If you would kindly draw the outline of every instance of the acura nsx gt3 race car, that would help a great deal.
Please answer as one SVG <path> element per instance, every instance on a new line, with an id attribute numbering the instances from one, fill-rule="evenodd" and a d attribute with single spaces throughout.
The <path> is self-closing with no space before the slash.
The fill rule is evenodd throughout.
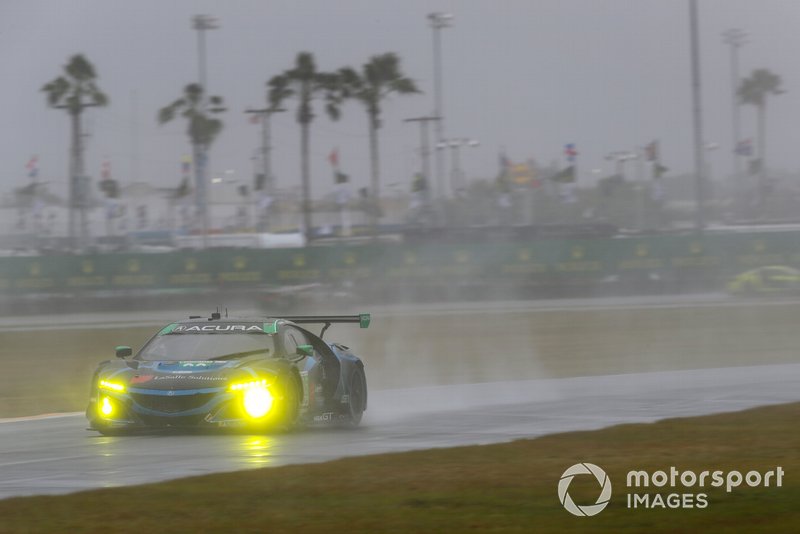
<path id="1" fill-rule="evenodd" d="M 86 415 L 92 429 L 108 435 L 140 429 L 194 428 L 235 428 L 256 431 L 291 428 L 296 425 L 322 422 L 358 425 L 367 406 L 367 388 L 363 362 L 344 345 L 324 341 L 322 337 L 329 326 L 335 323 L 358 323 L 362 329 L 369 326 L 370 314 L 347 316 L 301 316 L 277 318 L 222 318 L 218 312 L 208 318 L 194 317 L 166 325 L 147 342 L 135 356 L 129 346 L 115 347 L 118 360 L 102 362 L 94 373 Z M 318 336 L 301 325 L 324 325 Z"/>

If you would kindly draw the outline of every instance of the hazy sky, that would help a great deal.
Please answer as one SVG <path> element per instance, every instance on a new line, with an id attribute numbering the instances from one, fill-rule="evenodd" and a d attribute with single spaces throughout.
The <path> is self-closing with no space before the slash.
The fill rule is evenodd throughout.
<path id="1" fill-rule="evenodd" d="M 165 186 L 178 185 L 180 158 L 190 151 L 182 121 L 158 127 L 156 111 L 179 96 L 184 86 L 197 79 L 196 33 L 191 28 L 190 17 L 201 12 L 218 17 L 221 28 L 207 33 L 209 89 L 226 99 L 225 129 L 211 150 L 212 171 L 234 170 L 238 178 L 250 180 L 260 131 L 243 112 L 247 107 L 264 105 L 266 80 L 291 66 L 298 51 L 312 51 L 323 71 L 362 65 L 371 55 L 392 51 L 401 57 L 403 70 L 418 83 L 425 94 L 393 98 L 385 104 L 381 134 L 383 184 L 400 183 L 405 189 L 419 164 L 417 125 L 404 124 L 402 119 L 431 113 L 433 106 L 432 38 L 425 15 L 435 10 L 454 13 L 453 27 L 443 30 L 445 135 L 478 139 L 480 147 L 462 150 L 462 163 L 470 177 L 495 177 L 501 146 L 513 162 L 531 157 L 545 163 L 561 158 L 565 142 L 577 144 L 581 182 L 590 181 L 589 168 L 613 168 L 603 156 L 660 139 L 663 162 L 674 172 L 688 172 L 692 166 L 688 0 L 475 0 L 447 1 L 397 0 L 227 0 L 0 0 L 0 70 L 6 79 L 0 88 L 3 121 L 0 142 L 0 194 L 27 182 L 25 165 L 32 154 L 39 155 L 40 177 L 63 191 L 67 173 L 69 122 L 65 112 L 48 109 L 40 86 L 57 76 L 71 54 L 84 53 L 97 68 L 101 88 L 110 96 L 111 106 L 86 113 L 90 134 L 86 158 L 88 172 L 97 179 L 103 159 L 110 159 L 114 177 L 125 182 L 134 178 Z M 700 14 L 705 138 L 722 146 L 711 155 L 715 175 L 731 172 L 731 107 L 729 55 L 720 33 L 733 26 L 747 30 L 751 40 L 741 51 L 741 74 L 763 66 L 782 76 L 787 93 L 768 101 L 768 161 L 776 168 L 797 171 L 800 134 L 800 3 L 796 0 L 699 0 Z M 333 187 L 327 153 L 339 146 L 342 169 L 351 175 L 356 186 L 368 184 L 368 149 L 365 111 L 358 103 L 349 103 L 339 122 L 330 122 L 320 106 L 312 130 L 312 173 L 316 196 Z M 299 129 L 293 112 L 274 116 L 274 171 L 281 188 L 299 183 Z M 746 107 L 742 114 L 744 136 L 755 136 L 755 112 Z"/>

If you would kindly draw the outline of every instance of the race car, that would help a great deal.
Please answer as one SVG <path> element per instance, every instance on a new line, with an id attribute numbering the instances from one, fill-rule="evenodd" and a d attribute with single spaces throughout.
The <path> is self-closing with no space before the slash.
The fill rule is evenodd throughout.
<path id="1" fill-rule="evenodd" d="M 800 289 L 800 271 L 789 266 L 764 266 L 741 273 L 731 280 L 727 286 L 728 293 L 732 295 L 763 295 L 781 293 L 796 294 Z"/>
<path id="2" fill-rule="evenodd" d="M 369 327 L 370 315 L 224 318 L 216 311 L 207 318 L 195 316 L 168 324 L 155 334 L 135 355 L 129 346 L 116 346 L 117 361 L 103 361 L 94 373 L 86 415 L 91 429 L 104 434 L 120 434 L 137 430 L 181 428 L 227 428 L 258 432 L 290 429 L 299 424 L 336 423 L 357 427 L 367 406 L 367 386 L 363 362 L 345 345 L 323 341 L 324 332 L 335 323 L 358 323 L 362 329 Z M 302 325 L 322 324 L 321 334 L 316 335 Z"/>

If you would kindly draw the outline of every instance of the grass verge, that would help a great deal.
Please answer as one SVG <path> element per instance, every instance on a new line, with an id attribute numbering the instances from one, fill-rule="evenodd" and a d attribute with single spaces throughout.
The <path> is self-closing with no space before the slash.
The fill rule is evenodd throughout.
<path id="1" fill-rule="evenodd" d="M 491 532 L 707 532 L 800 532 L 800 456 L 800 431 L 795 423 L 800 415 L 800 402 L 713 416 L 667 420 L 652 424 L 624 425 L 598 431 L 569 433 L 497 445 L 464 447 L 345 459 L 319 464 L 278 467 L 183 479 L 159 484 L 84 492 L 65 496 L 16 498 L 0 501 L 0 532 L 149 532 Z M 702 509 L 627 509 L 626 504 L 626 472 L 636 469 L 669 471 L 671 465 L 683 470 L 766 471 L 781 466 L 785 472 L 782 487 L 754 488 L 743 486 L 728 493 L 722 488 L 659 489 L 637 490 L 652 493 L 706 493 L 709 505 Z M 560 506 L 555 487 L 566 467 L 578 462 L 593 462 L 607 471 L 614 488 L 611 504 L 596 517 L 573 517 Z M 597 482 L 586 485 L 576 479 L 569 491 L 578 504 L 590 504 L 598 494 Z"/>

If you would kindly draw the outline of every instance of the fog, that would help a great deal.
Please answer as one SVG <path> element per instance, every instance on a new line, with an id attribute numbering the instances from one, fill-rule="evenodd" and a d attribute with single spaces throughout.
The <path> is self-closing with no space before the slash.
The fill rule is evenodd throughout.
<path id="1" fill-rule="evenodd" d="M 0 154 L 0 432 L 7 436 L 0 463 L 0 497 L 122 485 L 215 471 L 321 461 L 342 456 L 494 442 L 792 401 L 796 396 L 800 262 L 799 88 L 800 4 L 795 0 L 698 0 L 701 102 L 692 102 L 689 0 L 390 0 L 210 1 L 0 0 L 0 68 L 5 73 Z M 251 320 L 269 334 L 267 317 L 372 313 L 370 328 L 334 323 L 323 339 L 344 344 L 362 359 L 371 398 L 360 432 L 320 431 L 316 423 L 356 416 L 313 409 L 352 410 L 356 388 L 325 373 L 361 368 L 296 340 L 282 385 L 303 419 L 298 432 L 261 436 L 189 436 L 133 442 L 106 436 L 93 442 L 76 433 L 91 395 L 90 425 L 120 423 L 108 414 L 120 409 L 146 421 L 163 416 L 124 397 L 131 378 L 101 400 L 97 363 L 136 351 L 164 325 L 191 315 L 207 317 L 213 312 Z M 103 98 L 81 103 L 82 136 L 76 145 L 67 99 L 47 105 L 67 66 L 79 53 L 93 66 Z M 210 423 L 233 404 L 234 388 L 267 387 L 267 380 L 233 383 L 241 358 L 235 353 L 226 384 L 212 392 L 129 392 L 145 396 L 194 400 L 228 393 L 225 403 L 163 413 Z M 304 173 L 297 70 L 286 73 L 311 53 L 318 70 Z M 357 83 L 362 65 L 387 52 L 399 59 L 376 118 L 368 116 L 370 70 Z M 693 105 L 703 120 L 702 167 L 696 172 Z M 41 474 L 59 446 L 73 451 L 61 470 Z M 441 107 L 435 102 L 435 43 L 441 38 Z M 270 142 L 251 111 L 270 106 Z M 723 32 L 740 28 L 746 37 L 735 50 L 723 41 Z M 185 93 L 204 67 L 207 94 Z M 212 17 L 214 27 L 200 34 L 191 27 L 197 15 Z M 409 121 L 438 114 L 442 133 Z M 431 30 L 429 15 L 452 14 L 438 33 Z M 139 474 L 140 458 L 153 453 L 153 466 Z M 732 80 L 731 50 L 738 52 L 738 79 Z M 339 104 L 340 120 L 330 119 L 325 104 Z M 747 101 L 734 107 L 732 81 Z M 759 93 L 749 83 L 778 81 Z M 204 35 L 205 61 L 199 61 L 198 36 Z M 107 462 L 84 474 L 99 453 Z"/>
<path id="2" fill-rule="evenodd" d="M 126 184 L 137 180 L 174 188 L 180 180 L 180 158 L 191 151 L 181 122 L 157 126 L 156 111 L 176 99 L 186 84 L 197 80 L 197 48 L 190 17 L 204 12 L 217 18 L 220 28 L 207 33 L 208 91 L 223 96 L 229 110 L 224 115 L 225 128 L 209 154 L 213 174 L 232 169 L 239 180 L 252 180 L 252 157 L 259 144 L 259 128 L 249 123 L 244 109 L 265 104 L 266 80 L 290 68 L 298 51 L 312 51 L 321 70 L 361 66 L 372 55 L 395 51 L 405 73 L 416 81 L 423 94 L 393 97 L 383 105 L 382 152 L 383 181 L 406 191 L 419 164 L 417 127 L 402 120 L 433 112 L 433 57 L 427 14 L 436 10 L 454 14 L 452 26 L 442 30 L 444 136 L 477 139 L 481 146 L 462 150 L 462 164 L 469 179 L 496 177 L 498 152 L 505 151 L 513 162 L 563 160 L 562 145 L 574 142 L 579 152 L 579 185 L 594 182 L 593 168 L 610 175 L 614 167 L 604 156 L 660 140 L 663 160 L 678 175 L 692 170 L 688 9 L 686 3 L 656 0 L 458 2 L 398 1 L 207 2 L 182 0 L 171 2 L 39 1 L 5 0 L 0 7 L 0 65 L 9 78 L 2 91 L 5 108 L 0 153 L 0 169 L 5 191 L 27 184 L 26 162 L 38 154 L 41 179 L 63 196 L 67 176 L 69 123 L 64 111 L 48 109 L 41 86 L 57 76 L 71 54 L 82 53 L 96 66 L 99 87 L 111 98 L 109 107 L 88 110 L 87 171 L 98 180 L 103 161 L 109 160 L 115 178 Z M 790 0 L 721 0 L 699 2 L 706 137 L 722 147 L 711 155 L 715 172 L 724 177 L 732 173 L 731 104 L 729 49 L 721 40 L 724 29 L 743 28 L 749 41 L 741 50 L 741 77 L 760 67 L 781 75 L 787 92 L 769 105 L 769 166 L 796 173 L 796 153 L 799 76 L 792 52 L 800 45 L 795 27 L 800 15 L 800 6 Z M 347 103 L 339 122 L 331 122 L 318 105 L 312 131 L 313 195 L 320 196 L 334 187 L 326 156 L 338 146 L 342 168 L 351 176 L 353 188 L 368 186 L 369 164 L 365 111 L 356 103 Z M 281 188 L 296 186 L 299 169 L 299 131 L 290 101 L 290 112 L 273 117 L 274 173 Z M 742 138 L 755 138 L 755 112 L 744 106 Z"/>

